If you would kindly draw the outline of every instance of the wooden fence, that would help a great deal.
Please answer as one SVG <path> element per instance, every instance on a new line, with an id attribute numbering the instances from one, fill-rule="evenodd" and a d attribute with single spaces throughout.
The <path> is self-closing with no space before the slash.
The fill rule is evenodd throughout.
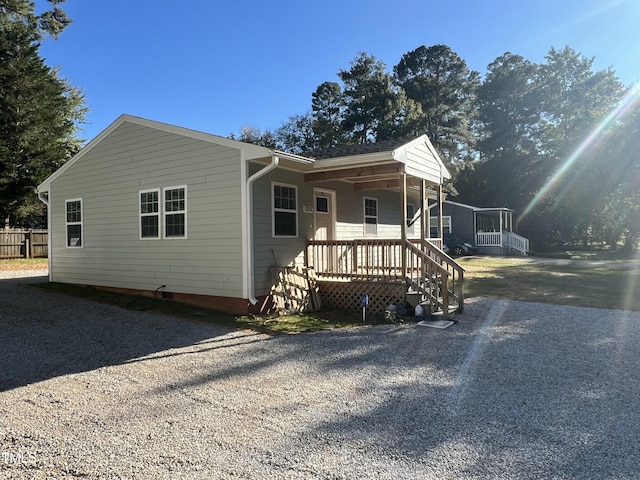
<path id="1" fill-rule="evenodd" d="M 48 257 L 48 232 L 45 230 L 0 230 L 0 258 L 25 258 Z"/>

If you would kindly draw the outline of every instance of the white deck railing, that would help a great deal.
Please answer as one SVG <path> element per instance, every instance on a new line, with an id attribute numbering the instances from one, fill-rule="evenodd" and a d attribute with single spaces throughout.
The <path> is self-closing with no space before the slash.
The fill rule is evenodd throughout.
<path id="1" fill-rule="evenodd" d="M 502 238 L 502 232 L 477 232 L 476 235 L 476 245 L 479 247 L 503 247 Z"/>
<path id="2" fill-rule="evenodd" d="M 520 252 L 524 255 L 527 255 L 529 251 L 529 240 L 526 238 L 512 232 L 508 232 L 507 235 L 508 240 L 508 244 L 510 248 Z"/>
<path id="3" fill-rule="evenodd" d="M 478 232 L 476 235 L 476 245 L 479 247 L 507 247 L 511 250 L 517 251 L 525 255 L 527 255 L 529 251 L 529 240 L 526 238 L 512 232 Z"/>

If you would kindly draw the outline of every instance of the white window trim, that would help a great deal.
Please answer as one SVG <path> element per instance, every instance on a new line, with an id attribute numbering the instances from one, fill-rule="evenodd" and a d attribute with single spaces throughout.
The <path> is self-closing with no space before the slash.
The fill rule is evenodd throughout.
<path id="1" fill-rule="evenodd" d="M 140 240 L 159 240 L 162 238 L 163 226 L 162 218 L 163 204 L 163 200 L 160 188 L 155 188 L 151 189 L 141 190 L 138 193 L 138 202 L 139 230 L 139 236 Z M 158 213 L 148 213 L 144 214 L 140 212 L 141 203 L 140 199 L 142 193 L 158 192 Z M 142 237 L 142 218 L 147 216 L 158 216 L 158 236 L 154 237 Z"/>
<path id="2" fill-rule="evenodd" d="M 377 198 L 364 196 L 362 205 L 363 207 L 362 213 L 363 211 L 363 234 L 365 237 L 370 236 L 378 236 L 379 214 L 379 202 Z M 366 200 L 371 200 L 375 201 L 376 207 L 376 213 L 375 217 L 370 215 L 366 215 Z M 375 218 L 376 222 L 375 225 L 375 233 L 371 234 L 367 233 L 366 220 L 368 218 Z"/>
<path id="3" fill-rule="evenodd" d="M 298 224 L 299 219 L 298 210 L 298 185 L 287 184 L 279 182 L 271 182 L 271 188 L 270 192 L 271 198 L 271 220 L 272 238 L 298 238 L 298 231 L 299 233 Z M 290 213 L 295 212 L 295 235 L 276 235 L 275 228 L 275 215 L 276 211 L 286 212 Z M 277 210 L 275 207 L 274 197 L 275 191 L 275 186 L 287 187 L 288 188 L 293 188 L 295 192 L 295 203 L 296 207 L 295 210 L 278 208 Z"/>
<path id="4" fill-rule="evenodd" d="M 434 237 L 430 237 L 431 227 L 437 228 L 437 216 L 430 216 L 429 219 L 429 223 L 428 228 L 429 238 L 433 238 Z M 443 216 L 443 232 L 441 233 L 444 233 L 445 227 L 445 219 L 448 219 L 448 226 L 449 230 L 448 233 L 453 233 L 451 220 L 452 216 Z M 432 221 L 436 221 L 433 224 Z"/>
<path id="5" fill-rule="evenodd" d="M 84 213 L 83 198 L 65 199 L 65 240 L 66 248 L 84 248 L 85 241 L 84 230 L 83 223 L 84 225 Z M 81 245 L 69 245 L 68 225 L 80 225 Z M 68 204 L 74 202 L 80 202 L 80 222 L 68 222 L 67 218 L 68 212 Z"/>
<path id="6" fill-rule="evenodd" d="M 163 187 L 161 200 L 162 204 L 160 209 L 162 213 L 162 233 L 161 235 L 162 239 L 171 240 L 182 240 L 187 238 L 188 226 L 187 222 L 188 200 L 188 194 L 187 185 L 178 185 L 176 186 Z M 184 210 L 167 212 L 165 207 L 166 197 L 166 192 L 169 190 L 175 190 L 178 189 L 184 189 L 185 195 L 185 200 Z M 179 214 L 184 213 L 184 236 L 166 236 L 166 215 Z"/>

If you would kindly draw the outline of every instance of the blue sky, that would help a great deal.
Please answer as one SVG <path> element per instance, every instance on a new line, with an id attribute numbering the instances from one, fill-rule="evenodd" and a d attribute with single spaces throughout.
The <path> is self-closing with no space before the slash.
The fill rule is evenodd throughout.
<path id="1" fill-rule="evenodd" d="M 275 129 L 291 116 L 309 111 L 312 93 L 323 81 L 338 81 L 337 71 L 349 68 L 350 62 L 362 51 L 374 55 L 392 70 L 403 54 L 423 45 L 446 44 L 483 76 L 489 63 L 509 50 L 535 62 L 541 62 L 550 48 L 569 46 L 587 57 L 595 57 L 595 69 L 613 68 L 627 86 L 640 81 L 640 0 L 394 0 L 322 0 L 274 0 L 270 2 L 193 0 L 179 2 L 164 0 L 145 1 L 135 0 L 68 0 L 63 6 L 74 22 L 56 41 L 47 39 L 40 50 L 49 65 L 60 67 L 62 76 L 84 91 L 90 110 L 82 137 L 92 139 L 121 114 L 126 113 L 225 136 L 245 126 Z M 36 3 L 41 8 L 48 4 L 41 0 Z"/>

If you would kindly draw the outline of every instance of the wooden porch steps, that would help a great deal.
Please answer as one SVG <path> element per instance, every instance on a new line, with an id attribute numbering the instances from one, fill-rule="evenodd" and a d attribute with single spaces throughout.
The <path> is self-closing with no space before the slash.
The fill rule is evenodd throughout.
<path id="1" fill-rule="evenodd" d="M 435 308 L 427 301 L 422 300 L 422 296 L 420 292 L 409 289 L 405 295 L 405 301 L 414 308 L 419 304 L 424 308 L 425 315 L 434 316 L 451 317 L 456 313 L 460 313 L 460 306 L 454 302 L 449 304 L 448 308 L 448 312 L 445 312 L 442 305 L 443 301 L 442 297 L 438 297 L 438 304 Z"/>

